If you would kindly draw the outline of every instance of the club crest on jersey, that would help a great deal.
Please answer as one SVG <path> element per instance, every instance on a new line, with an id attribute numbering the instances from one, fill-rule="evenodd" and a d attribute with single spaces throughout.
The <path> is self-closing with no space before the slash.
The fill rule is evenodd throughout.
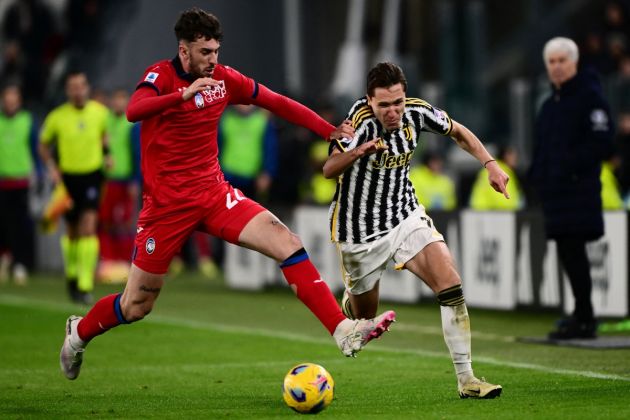
<path id="1" fill-rule="evenodd" d="M 413 139 L 413 135 L 411 129 L 408 124 L 404 124 L 403 127 L 403 132 L 406 140 L 408 141 L 412 141 Z"/>
<path id="2" fill-rule="evenodd" d="M 596 109 L 591 112 L 590 117 L 592 125 L 592 131 L 608 131 L 609 127 L 608 126 L 608 117 L 606 113 L 603 109 Z"/>
<path id="3" fill-rule="evenodd" d="M 155 83 L 156 79 L 158 78 L 159 74 L 154 72 L 149 72 L 143 81 L 151 83 Z"/>
<path id="4" fill-rule="evenodd" d="M 195 99 L 195 103 L 198 109 L 199 108 L 203 108 L 205 104 L 204 98 L 201 93 L 196 93 L 194 99 Z"/>
<path id="5" fill-rule="evenodd" d="M 145 244 L 146 253 L 151 254 L 154 252 L 156 244 L 154 239 L 152 238 L 148 238 Z"/>

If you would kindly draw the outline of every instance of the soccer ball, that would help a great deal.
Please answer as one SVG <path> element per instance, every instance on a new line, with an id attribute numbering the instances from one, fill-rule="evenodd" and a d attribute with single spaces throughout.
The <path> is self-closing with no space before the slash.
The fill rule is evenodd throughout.
<path id="1" fill-rule="evenodd" d="M 302 363 L 292 368 L 285 376 L 282 389 L 285 403 L 294 410 L 301 413 L 317 413 L 329 406 L 333 399 L 334 389 L 334 381 L 332 377 L 322 366 L 312 363 Z"/>

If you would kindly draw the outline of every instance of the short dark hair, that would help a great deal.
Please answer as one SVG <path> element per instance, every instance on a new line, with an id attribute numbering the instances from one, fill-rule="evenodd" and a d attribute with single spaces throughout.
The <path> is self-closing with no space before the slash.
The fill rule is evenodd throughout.
<path id="1" fill-rule="evenodd" d="M 178 41 L 182 41 L 193 42 L 202 37 L 207 40 L 214 39 L 218 41 L 222 40 L 223 35 L 220 23 L 217 17 L 197 7 L 183 11 L 180 15 L 175 25 L 174 30 Z"/>
<path id="2" fill-rule="evenodd" d="M 407 82 L 404 74 L 402 70 L 398 65 L 388 62 L 381 62 L 374 66 L 369 72 L 367 78 L 367 92 L 368 96 L 372 97 L 376 88 L 388 88 L 399 83 L 402 84 L 403 89 L 406 93 L 407 87 Z"/>
<path id="3" fill-rule="evenodd" d="M 82 76 L 86 78 L 86 80 L 88 80 L 87 75 L 85 72 L 79 69 L 71 69 L 66 72 L 64 79 L 64 83 L 67 84 L 70 79 L 75 77 Z"/>

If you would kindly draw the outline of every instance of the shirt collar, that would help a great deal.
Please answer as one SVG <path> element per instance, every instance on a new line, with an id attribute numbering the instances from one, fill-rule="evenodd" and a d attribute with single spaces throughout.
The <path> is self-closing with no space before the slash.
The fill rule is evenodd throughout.
<path id="1" fill-rule="evenodd" d="M 179 57 L 180 56 L 175 56 L 171 61 L 171 62 L 175 69 L 177 74 L 180 78 L 190 82 L 194 82 L 195 78 L 192 74 L 184 71 L 183 66 Z"/>

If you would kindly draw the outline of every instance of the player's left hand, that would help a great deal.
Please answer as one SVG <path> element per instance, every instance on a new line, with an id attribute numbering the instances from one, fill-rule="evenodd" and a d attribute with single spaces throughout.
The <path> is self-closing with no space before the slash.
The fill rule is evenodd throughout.
<path id="1" fill-rule="evenodd" d="M 509 177 L 500 167 L 495 160 L 487 164 L 487 169 L 489 173 L 488 178 L 490 184 L 494 190 L 503 194 L 507 200 L 510 198 L 509 194 L 507 191 L 507 184 L 509 181 Z"/>
<path id="2" fill-rule="evenodd" d="M 354 137 L 355 131 L 351 124 L 351 121 L 345 120 L 328 136 L 327 140 L 330 141 L 334 139 L 344 138 L 351 139 Z"/>

